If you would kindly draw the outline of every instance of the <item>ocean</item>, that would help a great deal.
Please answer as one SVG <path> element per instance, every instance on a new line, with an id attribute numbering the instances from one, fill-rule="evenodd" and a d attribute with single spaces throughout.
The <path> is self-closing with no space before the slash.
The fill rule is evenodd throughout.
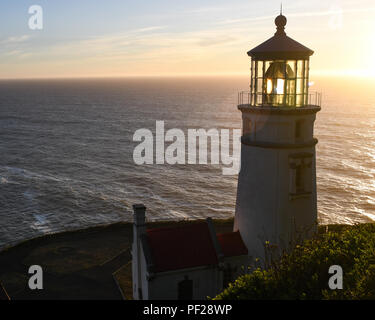
<path id="1" fill-rule="evenodd" d="M 186 132 L 188 128 L 241 129 L 241 115 L 236 106 L 237 92 L 248 89 L 248 77 L 195 77 L 189 78 L 148 78 L 45 80 L 0 80 L 0 248 L 48 233 L 69 230 L 121 221 L 132 221 L 132 203 L 146 204 L 148 220 L 196 219 L 206 217 L 225 218 L 234 216 L 237 175 L 224 176 L 220 165 L 135 165 L 132 152 L 139 142 L 133 142 L 133 134 L 138 129 L 145 128 L 155 132 L 155 121 L 164 119 L 166 129 L 179 128 Z M 319 140 L 317 147 L 317 175 L 319 223 L 344 223 L 351 224 L 375 221 L 375 81 L 363 79 L 312 78 L 314 84 L 310 91 L 321 91 L 323 95 L 322 111 L 318 113 L 314 134 Z"/>

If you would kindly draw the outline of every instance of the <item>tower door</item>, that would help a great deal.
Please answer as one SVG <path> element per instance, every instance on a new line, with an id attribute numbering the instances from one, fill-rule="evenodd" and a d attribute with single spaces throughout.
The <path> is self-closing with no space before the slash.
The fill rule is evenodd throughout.
<path id="1" fill-rule="evenodd" d="M 178 283 L 178 299 L 181 300 L 192 300 L 193 298 L 193 281 L 188 279 L 187 275 L 186 277 L 185 275 L 185 279 Z"/>

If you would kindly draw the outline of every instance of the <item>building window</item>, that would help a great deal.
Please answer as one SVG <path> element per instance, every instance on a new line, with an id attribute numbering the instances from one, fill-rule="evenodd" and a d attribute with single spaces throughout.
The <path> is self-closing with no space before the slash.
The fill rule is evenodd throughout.
<path id="1" fill-rule="evenodd" d="M 188 279 L 188 276 L 185 276 L 185 279 L 178 283 L 178 300 L 192 300 L 193 298 L 193 281 Z"/>
<path id="2" fill-rule="evenodd" d="M 223 273 L 223 288 L 226 288 L 233 280 L 233 276 L 236 269 L 229 266 L 228 266 L 224 268 Z"/>

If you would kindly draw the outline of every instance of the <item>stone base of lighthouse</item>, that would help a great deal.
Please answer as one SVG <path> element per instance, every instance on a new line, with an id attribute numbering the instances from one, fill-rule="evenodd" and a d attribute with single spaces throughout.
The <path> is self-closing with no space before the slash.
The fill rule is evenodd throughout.
<path id="1" fill-rule="evenodd" d="M 310 236 L 316 231 L 317 223 L 317 207 L 315 149 L 317 141 L 313 136 L 314 120 L 321 107 L 313 106 L 297 108 L 251 107 L 247 105 L 238 106 L 242 112 L 243 120 L 243 130 L 241 156 L 241 170 L 239 175 L 234 230 L 239 230 L 251 256 L 265 262 L 272 255 L 278 254 L 290 248 L 296 243 Z"/>

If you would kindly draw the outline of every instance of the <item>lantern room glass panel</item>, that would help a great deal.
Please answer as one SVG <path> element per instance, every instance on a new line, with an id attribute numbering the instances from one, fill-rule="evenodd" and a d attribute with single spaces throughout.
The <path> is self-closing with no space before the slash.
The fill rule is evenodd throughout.
<path id="1" fill-rule="evenodd" d="M 252 105 L 257 106 L 288 107 L 301 107 L 307 105 L 308 88 L 306 85 L 308 82 L 308 60 L 252 60 L 252 80 L 251 101 Z"/>

